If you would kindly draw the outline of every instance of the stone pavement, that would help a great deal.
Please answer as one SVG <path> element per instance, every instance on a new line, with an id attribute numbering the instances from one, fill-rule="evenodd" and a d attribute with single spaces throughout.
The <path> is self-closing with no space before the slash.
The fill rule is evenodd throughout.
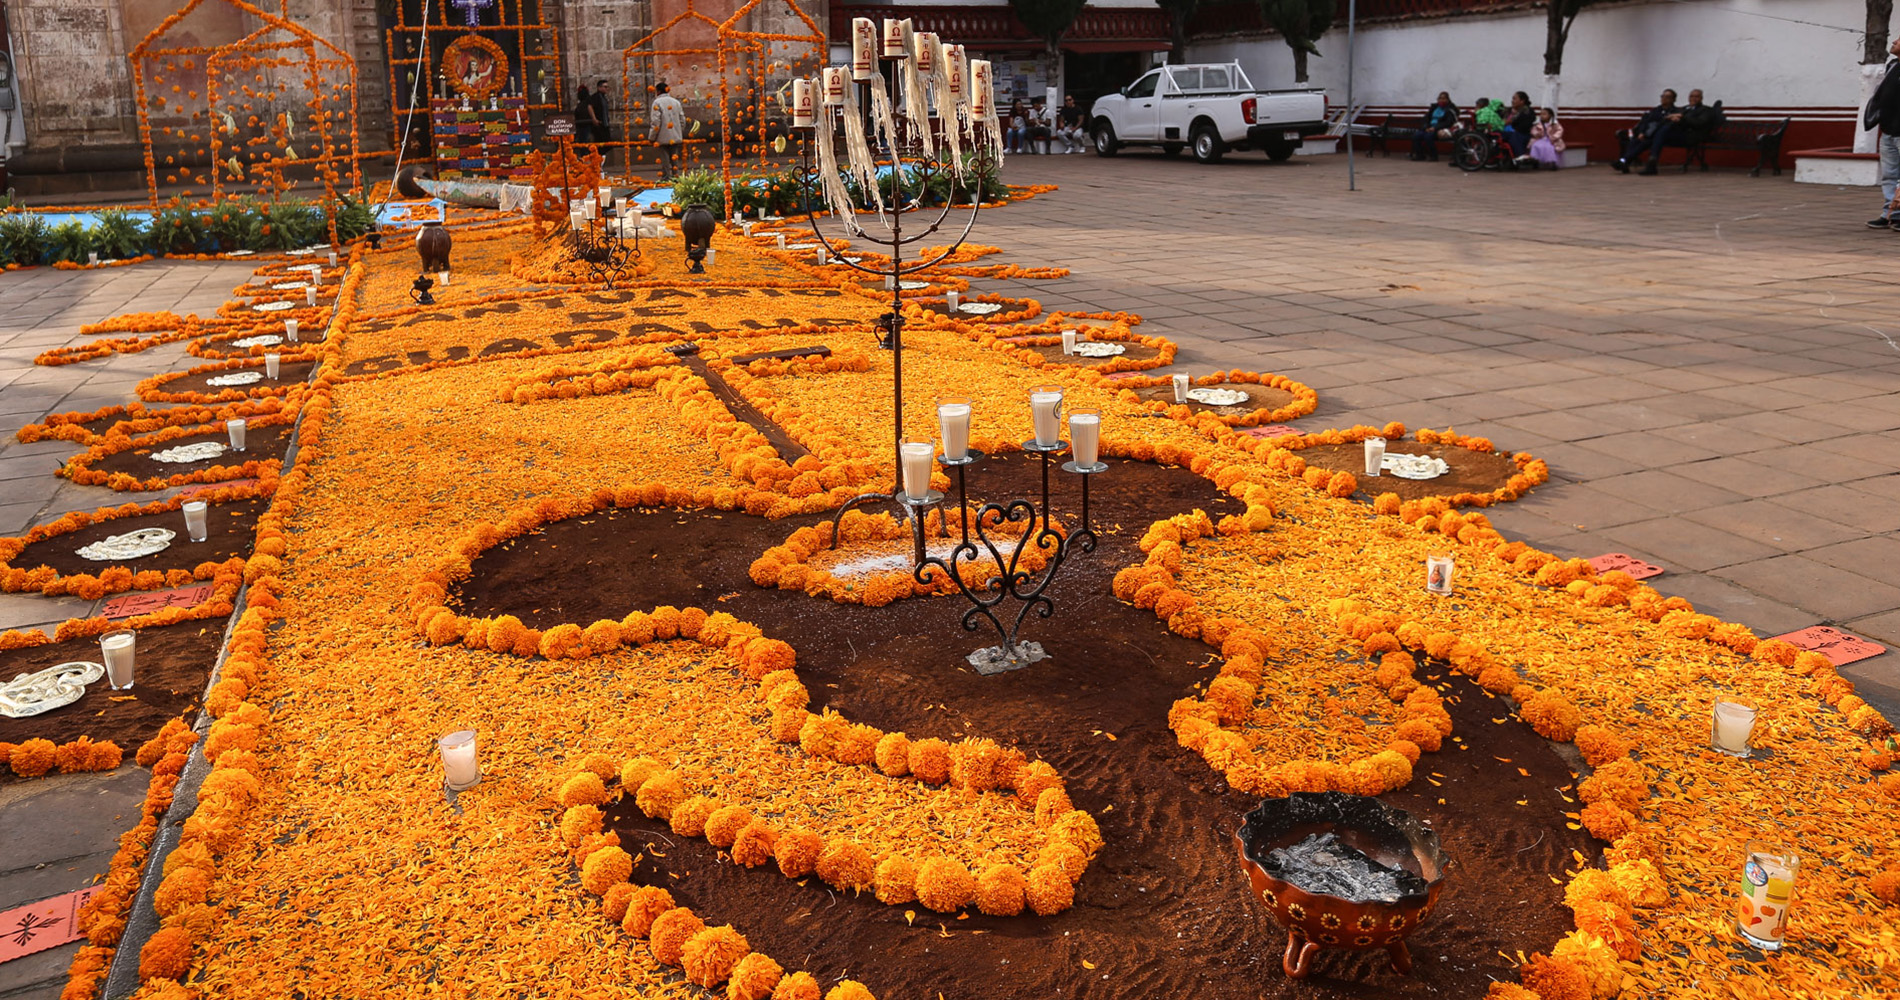
<path id="1" fill-rule="evenodd" d="M 1306 431 L 1401 419 L 1410 427 L 1452 427 L 1549 460 L 1553 480 L 1526 499 L 1486 511 L 1502 532 L 1569 558 L 1622 551 L 1668 568 L 1652 585 L 1768 636 L 1827 621 L 1900 649 L 1900 319 L 1893 290 L 1900 236 L 1864 229 L 1879 195 L 1729 172 L 1622 176 L 1601 165 L 1572 171 L 1477 175 L 1398 157 L 1358 160 L 1358 192 L 1349 192 L 1343 155 L 1270 163 L 1258 154 L 1234 154 L 1215 166 L 1127 151 L 1112 160 L 1085 155 L 1011 157 L 1004 174 L 1011 183 L 1058 183 L 1059 190 L 980 218 L 973 240 L 1003 246 L 1008 260 L 1071 268 L 1067 281 L 1014 283 L 1007 288 L 1055 308 L 1132 310 L 1181 345 L 1180 369 L 1236 367 L 1285 373 L 1320 391 L 1318 411 L 1295 424 Z M 1900 652 L 1847 667 L 1869 700 L 1900 718 Z"/>

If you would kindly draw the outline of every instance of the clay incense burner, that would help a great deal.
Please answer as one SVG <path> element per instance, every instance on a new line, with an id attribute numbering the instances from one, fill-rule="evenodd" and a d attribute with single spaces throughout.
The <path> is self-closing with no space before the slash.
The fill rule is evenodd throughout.
<path id="1" fill-rule="evenodd" d="M 1413 965 L 1404 941 L 1434 910 L 1449 859 L 1442 850 L 1435 833 L 1409 814 L 1370 797 L 1329 792 L 1299 793 L 1265 801 L 1248 813 L 1236 837 L 1240 858 L 1255 893 L 1290 934 L 1282 965 L 1289 978 L 1307 977 L 1313 956 L 1322 947 L 1388 950 L 1393 970 L 1406 975 Z M 1294 847 L 1313 836 L 1329 834 L 1387 871 L 1391 901 L 1352 898 L 1314 889 L 1322 885 L 1312 870 L 1273 852 Z"/>

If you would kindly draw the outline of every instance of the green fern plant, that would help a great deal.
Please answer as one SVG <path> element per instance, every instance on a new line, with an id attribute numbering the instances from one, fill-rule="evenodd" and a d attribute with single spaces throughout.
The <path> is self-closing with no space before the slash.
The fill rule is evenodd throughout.
<path id="1" fill-rule="evenodd" d="M 30 266 L 40 263 L 47 239 L 49 228 L 44 218 L 38 214 L 26 213 L 0 215 L 0 266 L 9 265 Z"/>
<path id="2" fill-rule="evenodd" d="M 145 234 L 146 241 L 157 254 L 186 254 L 202 251 L 207 237 L 207 218 L 200 210 L 175 199 L 156 211 L 147 226 Z"/>
<path id="3" fill-rule="evenodd" d="M 75 219 L 51 228 L 47 235 L 45 255 L 49 262 L 65 261 L 84 264 L 92 250 L 91 234 L 83 224 Z"/>
<path id="4" fill-rule="evenodd" d="M 209 234 L 219 250 L 259 249 L 262 241 L 262 218 L 258 206 L 249 198 L 232 198 L 212 206 L 206 210 Z"/>
<path id="5" fill-rule="evenodd" d="M 297 249 L 316 243 L 327 229 L 323 215 L 308 202 L 286 199 L 258 208 L 258 249 Z"/>
<path id="6" fill-rule="evenodd" d="M 124 210 L 107 210 L 97 213 L 96 223 L 91 232 L 91 249 L 99 254 L 102 259 L 128 259 L 142 254 L 147 243 L 146 235 L 140 222 Z"/>

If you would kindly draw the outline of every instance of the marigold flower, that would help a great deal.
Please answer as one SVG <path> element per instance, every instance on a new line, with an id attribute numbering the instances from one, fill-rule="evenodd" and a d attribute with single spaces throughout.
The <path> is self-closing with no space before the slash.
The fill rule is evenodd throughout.
<path id="1" fill-rule="evenodd" d="M 163 927 L 150 937 L 140 951 L 139 974 L 142 981 L 157 979 L 182 979 L 189 970 L 192 957 L 192 938 L 187 930 L 176 927 Z"/>
<path id="2" fill-rule="evenodd" d="M 606 802 L 608 797 L 604 784 L 598 775 L 590 771 L 584 771 L 567 779 L 560 788 L 558 798 L 563 805 L 570 807 L 580 805 L 598 805 Z"/>
<path id="3" fill-rule="evenodd" d="M 835 838 L 825 842 L 816 860 L 814 871 L 819 877 L 835 888 L 858 890 L 873 884 L 878 868 L 876 861 L 865 848 L 853 841 L 841 838 Z"/>
<path id="4" fill-rule="evenodd" d="M 1525 987 L 1533 991 L 1542 1000 L 1591 1000 L 1589 979 L 1576 962 L 1540 954 L 1532 957 L 1519 971 Z"/>
<path id="5" fill-rule="evenodd" d="M 908 763 L 910 772 L 919 780 L 930 785 L 941 785 L 949 779 L 952 762 L 950 747 L 942 740 L 933 737 L 920 740 L 912 741 L 909 748 Z"/>
<path id="6" fill-rule="evenodd" d="M 1518 984 L 1499 981 L 1494 981 L 1489 986 L 1484 1000 L 1541 1000 L 1538 994 Z"/>
<path id="7" fill-rule="evenodd" d="M 1605 841 L 1614 842 L 1635 827 L 1635 817 L 1628 811 L 1613 802 L 1605 800 L 1586 806 L 1580 814 L 1583 824 L 1593 836 Z"/>
<path id="8" fill-rule="evenodd" d="M 1373 507 L 1375 513 L 1386 515 L 1395 515 L 1400 512 L 1401 500 L 1397 493 L 1386 492 L 1378 495 L 1374 500 Z"/>
<path id="9" fill-rule="evenodd" d="M 825 994 L 824 1000 L 876 1000 L 874 994 L 860 982 L 846 979 L 842 981 Z"/>
<path id="10" fill-rule="evenodd" d="M 612 756 L 601 753 L 589 753 L 580 759 L 578 766 L 581 770 L 592 772 L 600 777 L 603 782 L 613 780 L 617 775 L 619 767 Z"/>
<path id="11" fill-rule="evenodd" d="M 1578 797 L 1586 804 L 1607 800 L 1615 803 L 1624 809 L 1634 811 L 1649 794 L 1647 775 L 1642 765 L 1630 758 L 1623 757 L 1602 766 L 1578 785 Z"/>
<path id="12" fill-rule="evenodd" d="M 915 888 L 917 901 L 928 908 L 940 912 L 954 912 L 974 899 L 977 887 L 976 880 L 962 864 L 950 858 L 937 857 L 927 860 L 916 869 Z"/>
<path id="13" fill-rule="evenodd" d="M 1638 858 L 1613 863 L 1609 869 L 1610 876 L 1623 891 L 1630 903 L 1637 908 L 1655 908 L 1666 904 L 1669 898 L 1665 883 L 1653 862 L 1646 859 Z"/>
<path id="14" fill-rule="evenodd" d="M 49 740 L 35 737 L 13 746 L 10 758 L 10 766 L 18 776 L 31 778 L 41 776 L 51 771 L 57 761 L 57 746 Z"/>
<path id="15" fill-rule="evenodd" d="M 1254 685 L 1238 677 L 1232 676 L 1222 676 L 1214 679 L 1207 690 L 1206 701 L 1218 711 L 1220 724 L 1230 725 L 1252 718 L 1257 692 Z"/>
<path id="16" fill-rule="evenodd" d="M 773 709 L 769 729 L 773 738 L 779 742 L 790 743 L 798 742 L 807 722 L 816 717 L 801 707 L 780 706 Z M 802 685 L 796 686 L 802 691 Z"/>
<path id="17" fill-rule="evenodd" d="M 182 867 L 176 870 L 167 872 L 153 896 L 153 908 L 162 916 L 169 916 L 177 912 L 187 905 L 204 903 L 211 886 L 212 878 L 208 871 L 195 867 Z"/>
<path id="18" fill-rule="evenodd" d="M 687 940 L 682 949 L 680 964 L 688 981 L 700 986 L 710 988 L 726 981 L 743 957 L 751 952 L 746 938 L 729 925 L 721 925 L 700 931 Z"/>
<path id="19" fill-rule="evenodd" d="M 602 899 L 602 914 L 610 921 L 619 925 L 624 918 L 637 887 L 630 883 L 623 881 L 609 887 Z"/>
<path id="20" fill-rule="evenodd" d="M 1574 920 L 1579 930 L 1601 938 L 1621 959 L 1633 961 L 1641 956 L 1641 944 L 1629 910 L 1608 901 L 1599 900 L 1585 903 L 1574 911 Z"/>
<path id="21" fill-rule="evenodd" d="M 1900 868 L 1890 868 L 1874 875 L 1869 882 L 1870 891 L 1881 901 L 1891 904 L 1900 904 Z"/>
<path id="22" fill-rule="evenodd" d="M 1358 486 L 1357 479 L 1349 472 L 1340 471 L 1332 474 L 1326 481 L 1325 488 L 1328 493 L 1335 497 L 1346 497 L 1357 491 Z"/>
<path id="23" fill-rule="evenodd" d="M 1055 823 L 1051 829 L 1051 836 L 1069 842 L 1091 858 L 1103 846 L 1104 842 L 1096 822 L 1090 814 L 1081 810 L 1073 810 Z"/>
<path id="24" fill-rule="evenodd" d="M 1547 689 L 1518 706 L 1518 713 L 1540 736 L 1560 742 L 1567 742 L 1574 738 L 1575 732 L 1582 719 L 1582 713 L 1559 692 Z"/>
<path id="25" fill-rule="evenodd" d="M 785 975 L 778 982 L 771 996 L 771 1000 L 821 1000 L 821 989 L 817 981 L 808 973 L 800 971 Z"/>
<path id="26" fill-rule="evenodd" d="M 669 892 L 663 888 L 654 886 L 644 886 L 636 889 L 629 901 L 622 923 L 623 930 L 637 938 L 647 937 L 654 922 L 660 915 L 674 909 L 675 903 Z"/>
<path id="27" fill-rule="evenodd" d="M 893 854 L 878 863 L 873 876 L 873 886 L 877 900 L 887 905 L 895 905 L 909 902 L 917 898 L 916 884 L 919 870 L 913 861 L 903 855 Z"/>
<path id="28" fill-rule="evenodd" d="M 1576 911 L 1588 903 L 1607 902 L 1626 910 L 1630 908 L 1631 900 L 1621 885 L 1608 871 L 1586 868 L 1576 873 L 1565 887 L 1564 901 L 1566 906 Z"/>
<path id="29" fill-rule="evenodd" d="M 671 813 L 670 826 L 675 833 L 683 836 L 698 837 L 703 835 L 708 818 L 718 809 L 717 803 L 703 795 L 693 795 L 677 805 Z"/>
<path id="30" fill-rule="evenodd" d="M 751 952 L 740 959 L 732 971 L 727 986 L 727 1000 L 767 1000 L 784 975 L 782 967 L 768 956 L 758 952 Z"/>
<path id="31" fill-rule="evenodd" d="M 705 823 L 704 836 L 715 848 L 730 849 L 739 835 L 753 820 L 751 812 L 743 806 L 727 805 L 717 809 L 709 815 Z"/>
<path id="32" fill-rule="evenodd" d="M 769 823 L 761 819 L 754 819 L 744 827 L 734 839 L 730 852 L 735 862 L 746 867 L 756 867 L 775 860 L 778 833 Z"/>
<path id="33" fill-rule="evenodd" d="M 641 811 L 651 818 L 669 820 L 675 809 L 689 796 L 677 772 L 666 770 L 653 775 L 638 787 L 636 802 Z"/>
<path id="34" fill-rule="evenodd" d="M 1047 916 L 1062 912 L 1073 905 L 1074 883 L 1060 866 L 1040 864 L 1030 870 L 1025 887 L 1025 899 L 1030 908 L 1038 915 Z"/>
<path id="35" fill-rule="evenodd" d="M 625 850 L 616 846 L 607 846 L 593 851 L 582 865 L 581 879 L 584 889 L 596 895 L 604 895 L 612 886 L 626 882 L 632 871 L 632 860 Z"/>
<path id="36" fill-rule="evenodd" d="M 652 921 L 648 937 L 650 949 L 656 961 L 666 965 L 679 966 L 686 942 L 705 928 L 704 922 L 687 907 L 676 907 L 661 914 Z"/>
<path id="37" fill-rule="evenodd" d="M 976 902 L 980 912 L 994 916 L 1015 916 L 1021 912 L 1025 904 L 1026 879 L 1022 871 L 1014 865 L 996 864 L 987 868 L 977 877 Z"/>
<path id="38" fill-rule="evenodd" d="M 902 777 L 909 774 L 909 739 L 901 732 L 891 732 L 880 737 L 874 749 L 874 759 L 881 773 L 890 777 Z"/>
<path id="39" fill-rule="evenodd" d="M 631 759 L 619 767 L 618 774 L 622 789 L 637 790 L 650 778 L 666 769 L 664 764 L 654 758 L 642 756 Z M 583 769 L 594 770 L 585 766 L 592 756 L 583 760 Z M 602 775 L 603 779 L 612 775 Z"/>
<path id="40" fill-rule="evenodd" d="M 1578 727 L 1574 735 L 1574 743 L 1586 762 L 1596 768 L 1626 755 L 1629 751 L 1629 745 L 1609 730 L 1599 726 L 1586 724 Z"/>

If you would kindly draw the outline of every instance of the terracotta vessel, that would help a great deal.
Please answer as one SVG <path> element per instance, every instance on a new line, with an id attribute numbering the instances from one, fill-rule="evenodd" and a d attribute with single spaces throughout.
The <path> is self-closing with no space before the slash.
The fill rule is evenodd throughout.
<path id="1" fill-rule="evenodd" d="M 1406 975 L 1413 967 L 1405 941 L 1433 912 L 1449 861 L 1434 832 L 1410 815 L 1370 797 L 1330 793 L 1298 793 L 1266 801 L 1249 813 L 1235 837 L 1240 858 L 1255 893 L 1289 934 L 1282 970 L 1295 980 L 1309 975 L 1312 959 L 1321 947 L 1388 950 L 1393 970 Z M 1353 901 L 1339 896 L 1305 891 L 1286 879 L 1270 852 L 1327 831 L 1379 864 L 1419 876 L 1394 902 Z"/>
<path id="2" fill-rule="evenodd" d="M 702 204 L 694 204 L 687 207 L 681 217 L 680 228 L 684 240 L 687 257 L 690 263 L 689 273 L 703 273 L 703 265 L 716 224 L 715 217 L 708 207 Z"/>
<path id="3" fill-rule="evenodd" d="M 432 273 L 450 270 L 450 254 L 452 246 L 452 238 L 448 230 L 439 221 L 428 221 L 420 225 L 416 239 L 416 247 L 421 260 L 422 271 Z"/>

